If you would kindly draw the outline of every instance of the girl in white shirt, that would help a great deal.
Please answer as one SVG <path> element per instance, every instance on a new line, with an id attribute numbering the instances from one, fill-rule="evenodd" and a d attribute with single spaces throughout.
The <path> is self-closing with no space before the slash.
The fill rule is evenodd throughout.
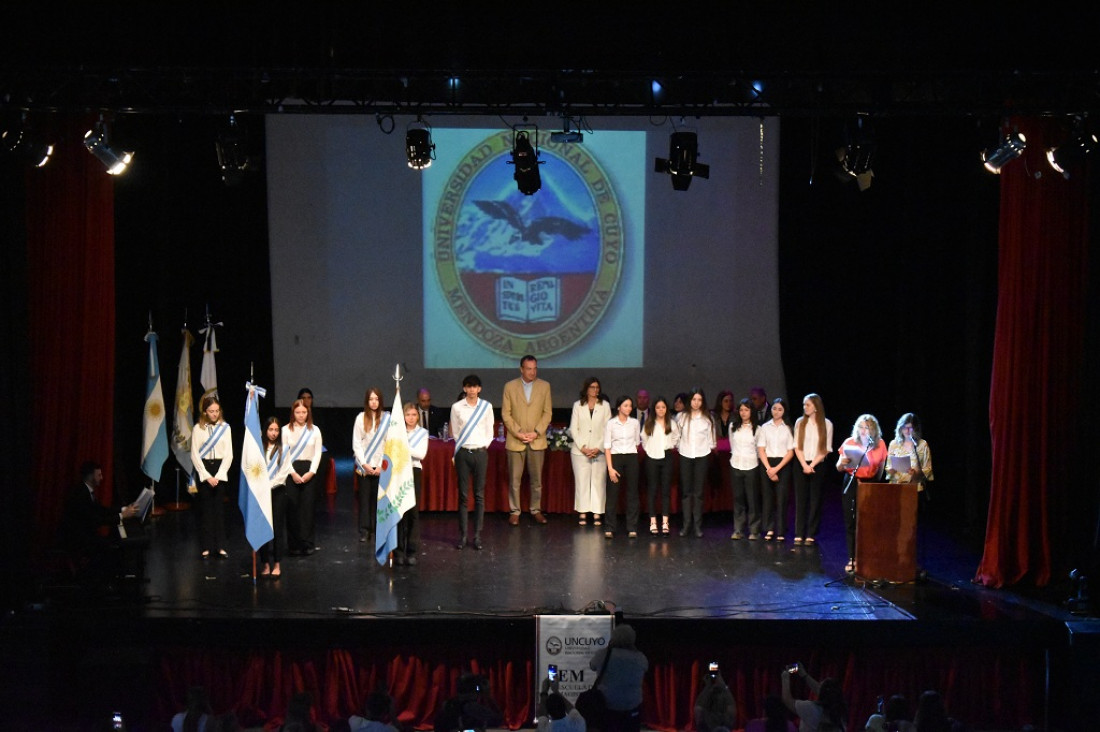
<path id="1" fill-rule="evenodd" d="M 680 536 L 684 537 L 693 531 L 696 538 L 702 538 L 703 504 L 703 493 L 706 480 L 710 454 L 716 446 L 716 430 L 711 412 L 706 407 L 705 395 L 701 389 L 691 391 L 686 409 L 679 417 L 680 436 L 678 446 L 680 458 L 680 483 L 683 519 Z"/>
<path id="2" fill-rule="evenodd" d="M 286 550 L 286 490 L 285 483 L 290 470 L 289 462 L 283 459 L 280 424 L 277 418 L 273 416 L 267 419 L 262 435 L 262 439 L 266 470 L 270 480 L 272 516 L 274 534 L 273 539 L 262 546 L 259 551 L 262 566 L 261 575 L 277 579 L 281 576 L 281 559 Z"/>
<path id="3" fill-rule="evenodd" d="M 573 441 L 570 451 L 574 477 L 574 510 L 579 513 L 579 526 L 587 525 L 587 512 L 592 512 L 593 524 L 599 526 L 605 509 L 606 493 L 607 465 L 603 448 L 605 426 L 612 417 L 611 407 L 601 393 L 599 380 L 591 375 L 583 383 L 579 398 L 573 405 L 569 431 Z"/>
<path id="4" fill-rule="evenodd" d="M 612 538 L 617 525 L 617 510 L 620 490 L 625 491 L 627 504 L 626 523 L 629 538 L 636 538 L 639 513 L 638 475 L 639 471 L 637 448 L 640 441 L 640 426 L 637 419 L 631 416 L 633 409 L 633 400 L 624 394 L 616 400 L 616 415 L 606 424 L 603 443 L 610 483 L 607 488 L 606 538 Z"/>
<path id="5" fill-rule="evenodd" d="M 419 414 L 417 404 L 409 401 L 403 405 L 403 415 L 408 437 L 410 458 L 412 458 L 415 502 L 402 516 L 397 527 L 398 545 L 392 556 L 395 564 L 416 565 L 421 533 L 419 517 L 419 508 L 422 492 L 422 461 L 426 456 L 428 449 L 428 431 L 419 425 Z"/>
<path id="6" fill-rule="evenodd" d="M 310 555 L 316 550 L 315 533 L 316 473 L 319 467 L 322 451 L 322 436 L 319 427 L 313 424 L 311 410 L 301 398 L 292 403 L 290 422 L 282 428 L 282 439 L 283 459 L 289 462 L 288 474 L 290 479 L 286 480 L 288 555 Z"/>
<path id="7" fill-rule="evenodd" d="M 763 507 L 762 518 L 765 541 L 777 540 L 784 541 L 786 530 L 786 519 L 791 480 L 788 464 L 794 457 L 794 437 L 785 419 L 785 401 L 778 397 L 773 400 L 771 409 L 772 419 L 757 429 L 757 447 L 761 473 L 761 490 Z"/>
<path id="8" fill-rule="evenodd" d="M 380 434 L 378 430 L 385 430 L 388 422 L 388 413 L 382 410 L 383 396 L 379 387 L 369 387 L 365 393 L 364 402 L 364 411 L 357 416 L 354 423 L 352 444 L 358 487 L 359 514 L 358 519 L 359 541 L 364 544 L 372 539 L 376 524 L 377 497 L 382 465 L 381 437 L 384 441 L 384 434 Z"/>
<path id="9" fill-rule="evenodd" d="M 679 436 L 679 426 L 671 414 L 667 399 L 659 396 L 653 404 L 649 412 L 649 416 L 642 430 L 642 444 L 645 454 L 645 472 L 647 480 L 647 504 L 650 516 L 650 535 L 660 534 L 667 536 L 670 532 L 669 522 L 670 506 L 670 489 L 672 462 L 671 451 L 676 447 Z M 661 509 L 660 513 L 661 521 L 659 530 L 657 520 L 657 492 L 660 488 Z"/>
<path id="10" fill-rule="evenodd" d="M 796 420 L 794 428 L 795 441 L 794 448 L 797 465 L 793 471 L 795 503 L 794 545 L 814 545 L 821 521 L 821 496 L 824 478 L 824 470 L 821 463 L 832 450 L 833 434 L 833 425 L 825 416 L 822 398 L 816 392 L 805 396 L 803 402 L 803 415 Z"/>
<path id="11" fill-rule="evenodd" d="M 730 463 L 731 467 L 731 486 L 733 502 L 734 530 L 731 539 L 738 540 L 744 537 L 744 532 L 747 527 L 749 540 L 759 540 L 761 530 L 760 493 L 757 473 L 759 461 L 756 445 L 756 425 L 750 400 L 746 398 L 739 401 L 735 421 L 731 422 L 728 434 L 731 451 Z"/>
<path id="12" fill-rule="evenodd" d="M 200 538 L 202 560 L 215 556 L 221 559 L 227 559 L 224 517 L 224 501 L 226 494 L 228 471 L 233 461 L 232 432 L 228 424 L 223 421 L 221 407 L 217 396 L 210 394 L 204 396 L 200 403 L 200 420 L 192 431 L 191 460 L 197 475 L 198 498 L 201 509 Z"/>

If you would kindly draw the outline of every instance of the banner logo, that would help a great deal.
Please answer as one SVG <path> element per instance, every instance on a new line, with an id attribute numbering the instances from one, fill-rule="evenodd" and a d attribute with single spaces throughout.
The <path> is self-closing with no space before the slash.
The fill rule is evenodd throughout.
<path id="1" fill-rule="evenodd" d="M 486 349 L 514 359 L 528 353 L 541 357 L 563 353 L 582 341 L 600 321 L 614 298 L 622 270 L 624 247 L 622 211 L 610 181 L 598 162 L 578 144 L 553 144 L 540 135 L 542 189 L 528 197 L 517 191 L 509 159 L 513 134 L 506 130 L 493 134 L 472 147 L 454 169 L 440 197 L 433 221 L 433 258 L 444 300 L 458 324 Z"/>

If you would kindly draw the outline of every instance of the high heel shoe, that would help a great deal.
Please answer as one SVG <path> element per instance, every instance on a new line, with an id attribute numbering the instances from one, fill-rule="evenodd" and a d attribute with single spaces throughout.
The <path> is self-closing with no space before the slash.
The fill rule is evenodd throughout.
<path id="1" fill-rule="evenodd" d="M 667 516 L 662 518 L 661 533 L 666 536 L 669 535 L 670 531 L 669 520 Z"/>
<path id="2" fill-rule="evenodd" d="M 593 517 L 593 525 L 598 526 L 602 526 L 601 515 L 594 512 Z"/>
<path id="3" fill-rule="evenodd" d="M 658 529 L 657 522 L 655 517 L 651 517 L 649 531 L 653 535 L 658 535 Z"/>

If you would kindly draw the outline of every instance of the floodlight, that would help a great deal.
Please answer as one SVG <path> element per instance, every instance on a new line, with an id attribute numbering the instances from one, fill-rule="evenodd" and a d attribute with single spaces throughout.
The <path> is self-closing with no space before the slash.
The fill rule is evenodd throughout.
<path id="1" fill-rule="evenodd" d="M 1021 133 L 1015 131 L 1006 136 L 1004 142 L 991 152 L 987 150 L 982 153 L 983 166 L 992 173 L 999 174 L 1005 165 L 1020 156 L 1026 147 L 1026 137 Z"/>
<path id="2" fill-rule="evenodd" d="M 240 183 L 243 179 L 245 172 L 252 168 L 252 160 L 248 152 L 247 137 L 245 129 L 240 127 L 234 115 L 230 115 L 226 124 L 218 133 L 215 145 L 217 156 L 223 182 L 228 186 L 234 186 Z"/>
<path id="3" fill-rule="evenodd" d="M 407 128 L 405 142 L 405 147 L 408 165 L 411 169 L 422 170 L 430 166 L 435 158 L 435 146 L 431 139 L 431 127 L 418 118 L 416 122 L 410 124 Z"/>
<path id="4" fill-rule="evenodd" d="M 84 145 L 88 151 L 104 164 L 107 169 L 107 173 L 111 175 L 119 175 L 126 171 L 133 158 L 133 152 L 126 152 L 118 153 L 109 147 L 106 124 L 101 117 L 95 127 L 84 135 Z"/>
<path id="5" fill-rule="evenodd" d="M 1098 147 L 1098 139 L 1096 135 L 1081 133 L 1059 146 L 1048 149 L 1046 156 L 1049 163 L 1055 170 L 1068 178 L 1070 169 L 1074 166 L 1083 163 L 1087 156 Z"/>
<path id="6" fill-rule="evenodd" d="M 693 177 L 709 179 L 709 166 L 697 162 L 698 153 L 697 133 L 693 131 L 681 131 L 670 134 L 670 147 L 668 159 L 655 158 L 655 171 L 659 173 L 668 173 L 671 177 L 673 189 L 679 191 L 687 191 Z"/>
<path id="7" fill-rule="evenodd" d="M 537 148 L 537 139 L 538 131 L 534 127 L 535 146 L 532 146 L 529 131 L 525 129 L 514 129 L 513 146 L 509 163 L 515 166 L 514 177 L 519 191 L 525 195 L 532 195 L 541 188 L 541 178 L 538 166 L 543 163 L 539 159 L 540 154 Z"/>

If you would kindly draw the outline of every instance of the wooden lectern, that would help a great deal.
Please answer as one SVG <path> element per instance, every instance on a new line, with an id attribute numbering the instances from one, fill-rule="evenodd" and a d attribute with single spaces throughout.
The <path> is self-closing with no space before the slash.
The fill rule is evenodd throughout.
<path id="1" fill-rule="evenodd" d="M 884 580 L 889 582 L 902 583 L 915 581 L 917 573 L 916 551 L 917 530 L 918 484 L 862 483 L 857 484 L 857 520 L 855 568 L 856 575 L 866 580 Z"/>

